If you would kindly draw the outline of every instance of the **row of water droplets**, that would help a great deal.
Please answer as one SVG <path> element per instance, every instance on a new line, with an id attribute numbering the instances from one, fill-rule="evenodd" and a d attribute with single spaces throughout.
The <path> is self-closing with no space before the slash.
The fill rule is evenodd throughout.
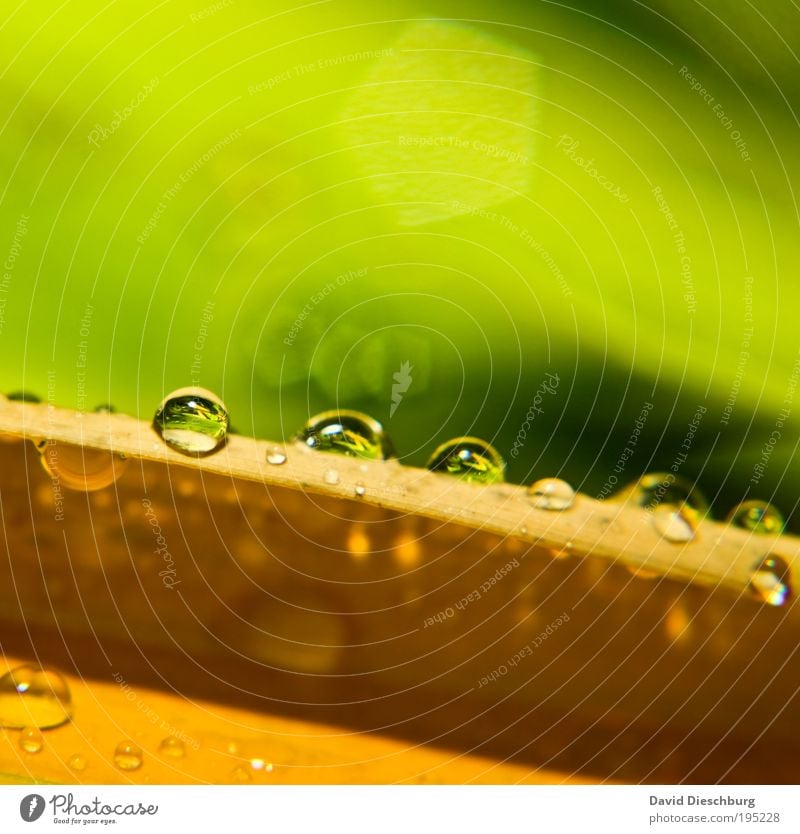
<path id="1" fill-rule="evenodd" d="M 153 427 L 170 447 L 186 455 L 207 456 L 223 447 L 231 430 L 228 412 L 221 399 L 206 389 L 192 387 L 175 390 L 162 401 L 154 416 Z M 709 503 L 690 481 L 670 473 L 650 473 L 618 492 L 611 500 L 635 505 L 651 510 L 653 526 L 664 539 L 680 545 L 694 539 L 699 520 L 709 514 Z M 296 441 L 309 449 L 371 460 L 394 458 L 394 446 L 380 422 L 363 413 L 349 410 L 330 410 L 312 417 L 299 432 Z M 44 439 L 37 444 L 44 467 L 65 486 L 85 490 L 100 489 L 116 481 L 127 463 L 124 458 L 105 451 L 55 445 Z M 429 457 L 426 468 L 469 482 L 486 485 L 504 482 L 506 465 L 500 453 L 490 444 L 477 437 L 457 437 L 440 444 Z M 788 566 L 782 557 L 770 553 L 752 569 L 751 587 L 758 598 L 771 605 L 783 605 L 792 593 Z M 779 536 L 786 526 L 781 512 L 767 502 L 752 500 L 740 504 L 729 513 L 727 523 L 758 535 Z M 562 479 L 549 478 L 537 481 L 526 491 L 535 508 L 556 511 L 568 510 L 575 501 L 575 490 Z M 272 446 L 266 453 L 267 463 L 276 467 L 287 462 L 285 447 Z M 324 471 L 323 480 L 331 486 L 339 483 L 339 472 L 332 466 Z M 355 496 L 366 495 L 366 487 L 358 482 L 354 488 Z M 20 393 L 7 398 L 36 401 L 32 395 Z M 113 407 L 104 404 L 95 410 L 111 414 Z"/>
<path id="2" fill-rule="evenodd" d="M 221 400 L 212 393 L 201 389 L 181 389 L 168 396 L 157 410 L 154 424 L 167 444 L 187 454 L 210 454 L 224 444 L 228 429 L 228 413 Z M 652 510 L 652 522 L 659 534 L 670 542 L 685 543 L 694 539 L 698 520 L 709 513 L 709 504 L 698 489 L 685 479 L 666 473 L 654 473 L 645 476 L 617 494 L 614 500 L 627 502 Z M 347 410 L 332 410 L 313 416 L 299 432 L 298 441 L 311 449 L 367 459 L 387 459 L 395 456 L 393 444 L 381 424 L 364 413 Z M 479 484 L 494 484 L 504 481 L 506 465 L 501 455 L 491 444 L 477 437 L 459 437 L 444 442 L 434 450 L 427 463 L 428 469 Z M 771 605 L 782 605 L 790 594 L 789 571 L 784 559 L 770 554 L 753 569 L 751 587 L 759 598 Z M 765 502 L 752 500 L 736 506 L 727 517 L 729 523 L 752 533 L 775 536 L 783 532 L 785 521 L 778 509 Z M 562 479 L 549 478 L 537 481 L 526 491 L 534 506 L 542 510 L 567 511 L 575 501 L 575 490 Z M 287 461 L 286 451 L 276 446 L 267 451 L 267 463 L 280 466 Z M 324 478 L 329 485 L 338 483 L 338 472 L 332 468 L 325 471 Z M 366 487 L 356 483 L 355 493 L 363 497 Z"/>
<path id="3" fill-rule="evenodd" d="M 57 671 L 32 664 L 23 664 L 12 669 L 0 678 L 0 728 L 19 730 L 18 747 L 27 754 L 39 754 L 45 747 L 45 739 L 42 731 L 58 728 L 72 721 L 74 712 L 72 696 L 67 680 Z M 141 748 L 132 740 L 123 740 L 118 743 L 112 752 L 112 759 L 117 768 L 128 773 L 142 768 L 145 757 Z M 238 782 L 251 781 L 254 771 L 273 772 L 273 765 L 262 758 L 253 758 L 235 766 L 231 774 L 232 780 Z M 169 735 L 162 739 L 156 750 L 160 756 L 174 760 L 184 758 L 187 754 L 186 745 L 180 737 Z M 73 772 L 83 772 L 89 765 L 88 759 L 79 752 L 68 757 L 67 764 Z M 237 743 L 231 741 L 228 745 L 228 754 L 235 754 L 239 752 Z"/>

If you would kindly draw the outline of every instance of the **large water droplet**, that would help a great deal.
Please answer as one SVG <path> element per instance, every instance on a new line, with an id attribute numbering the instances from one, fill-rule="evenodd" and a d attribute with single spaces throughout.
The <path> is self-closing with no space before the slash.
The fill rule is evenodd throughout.
<path id="1" fill-rule="evenodd" d="M 767 502 L 756 500 L 750 500 L 737 505 L 730 513 L 727 520 L 730 524 L 758 534 L 777 535 L 783 532 L 785 525 L 785 519 L 779 510 Z"/>
<path id="2" fill-rule="evenodd" d="M 38 729 L 31 727 L 22 728 L 19 739 L 19 747 L 24 751 L 28 753 L 35 754 L 41 751 L 44 746 L 44 739 L 41 733 Z"/>
<path id="3" fill-rule="evenodd" d="M 158 748 L 159 753 L 170 758 L 184 758 L 186 751 L 185 745 L 182 740 L 174 736 L 168 736 L 161 741 Z"/>
<path id="4" fill-rule="evenodd" d="M 466 481 L 484 484 L 500 483 L 505 479 L 505 462 L 497 451 L 487 442 L 475 437 L 462 437 L 450 440 L 442 444 L 434 451 L 427 464 L 429 470 L 457 476 Z"/>
<path id="5" fill-rule="evenodd" d="M 200 455 L 208 454 L 220 448 L 225 441 L 229 426 L 228 413 L 222 401 L 213 393 L 204 389 L 191 387 L 177 390 L 168 395 L 159 407 L 154 418 L 154 427 L 169 446 L 185 454 Z"/>
<path id="6" fill-rule="evenodd" d="M 58 442 L 51 440 L 44 440 L 36 445 L 41 455 L 41 462 L 44 468 L 52 478 L 57 478 L 62 486 L 79 491 L 94 491 L 102 489 L 112 484 L 120 477 L 127 465 L 127 460 L 108 451 L 88 448 Z"/>
<path id="7" fill-rule="evenodd" d="M 114 752 L 114 762 L 121 770 L 130 771 L 137 770 L 142 766 L 143 760 L 143 754 L 141 750 L 137 745 L 130 741 L 123 741 L 118 744 Z"/>
<path id="8" fill-rule="evenodd" d="M 750 585 L 752 590 L 761 601 L 773 606 L 782 606 L 792 593 L 789 568 L 785 560 L 778 556 L 770 555 L 754 567 Z"/>
<path id="9" fill-rule="evenodd" d="M 342 410 L 334 410 L 321 413 L 311 418 L 300 433 L 299 437 L 309 448 L 369 459 L 385 459 L 395 456 L 391 442 L 382 425 L 367 415 L 356 411 Z"/>
<path id="10" fill-rule="evenodd" d="M 690 481 L 682 476 L 671 473 L 658 472 L 647 474 L 619 492 L 614 497 L 614 501 L 625 501 L 647 509 L 653 509 L 660 504 L 677 506 L 686 505 L 700 515 L 705 515 L 709 509 L 709 504 L 702 492 Z"/>
<path id="11" fill-rule="evenodd" d="M 573 505 L 575 498 L 575 491 L 565 480 L 551 478 L 537 481 L 528 489 L 528 496 L 535 507 L 548 510 L 564 510 L 569 508 Z"/>
<path id="12" fill-rule="evenodd" d="M 0 726 L 19 729 L 30 727 L 41 729 L 56 727 L 68 722 L 72 716 L 72 701 L 68 684 L 58 672 L 27 664 L 12 669 L 0 679 Z"/>
<path id="13" fill-rule="evenodd" d="M 674 543 L 684 543 L 692 540 L 695 534 L 696 513 L 686 506 L 660 505 L 653 509 L 652 520 L 655 530 L 667 540 Z"/>

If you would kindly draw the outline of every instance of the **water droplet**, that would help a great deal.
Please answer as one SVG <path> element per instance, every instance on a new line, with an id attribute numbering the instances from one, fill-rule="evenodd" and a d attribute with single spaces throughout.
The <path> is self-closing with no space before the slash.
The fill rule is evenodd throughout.
<path id="1" fill-rule="evenodd" d="M 625 501 L 644 508 L 653 509 L 660 504 L 677 506 L 686 505 L 700 515 L 705 515 L 709 509 L 708 501 L 699 489 L 689 480 L 681 476 L 670 473 L 658 472 L 647 474 L 615 495 L 613 501 Z"/>
<path id="2" fill-rule="evenodd" d="M 553 478 L 538 480 L 528 490 L 528 495 L 535 507 L 547 510 L 564 510 L 570 508 L 575 500 L 575 490 L 564 480 Z"/>
<path id="3" fill-rule="evenodd" d="M 252 781 L 252 776 L 250 771 L 245 767 L 240 765 L 233 769 L 231 775 L 234 781 L 244 783 Z"/>
<path id="4" fill-rule="evenodd" d="M 300 432 L 299 439 L 313 449 L 369 459 L 385 459 L 395 456 L 391 442 L 382 425 L 367 415 L 356 411 L 342 410 L 332 410 L 317 415 L 311 418 Z"/>
<path id="5" fill-rule="evenodd" d="M 158 748 L 160 754 L 173 758 L 184 758 L 186 751 L 185 746 L 182 740 L 173 736 L 168 736 L 161 741 Z"/>
<path id="6" fill-rule="evenodd" d="M 270 774 L 274 769 L 272 764 L 267 762 L 262 758 L 254 758 L 250 760 L 250 765 L 253 770 L 260 771 L 264 771 Z"/>
<path id="7" fill-rule="evenodd" d="M 35 754 L 41 751 L 44 745 L 44 738 L 37 728 L 27 727 L 22 729 L 19 739 L 19 747 L 24 751 L 28 753 Z"/>
<path id="8" fill-rule="evenodd" d="M 27 664 L 12 669 L 0 679 L 0 726 L 8 728 L 20 728 L 30 727 L 45 729 L 59 726 L 69 721 L 72 716 L 72 702 L 69 687 L 65 679 L 58 672 Z"/>
<path id="9" fill-rule="evenodd" d="M 356 482 L 354 489 L 355 496 L 362 497 L 366 494 L 366 489 L 365 485 L 361 482 Z"/>
<path id="10" fill-rule="evenodd" d="M 326 469 L 323 475 L 323 479 L 325 483 L 330 485 L 334 485 L 338 484 L 340 480 L 340 476 L 338 470 L 332 469 Z"/>
<path id="11" fill-rule="evenodd" d="M 229 421 L 227 411 L 221 400 L 213 393 L 201 388 L 186 388 L 179 389 L 168 395 L 159 407 L 154 418 L 154 427 L 169 446 L 185 454 L 204 455 L 215 451 L 224 443 L 228 431 Z"/>
<path id="12" fill-rule="evenodd" d="M 757 534 L 778 535 L 783 532 L 785 525 L 785 520 L 781 512 L 772 505 L 766 502 L 757 500 L 750 500 L 737 505 L 730 513 L 727 520 L 732 525 Z"/>
<path id="13" fill-rule="evenodd" d="M 655 530 L 667 540 L 674 543 L 683 543 L 692 540 L 695 534 L 695 526 L 696 516 L 692 510 L 685 506 L 676 507 L 672 505 L 660 505 L 653 509 L 652 520 Z"/>
<path id="14" fill-rule="evenodd" d="M 551 557 L 557 560 L 561 560 L 569 558 L 572 554 L 572 543 L 567 543 L 563 548 L 552 548 L 548 550 Z"/>
<path id="15" fill-rule="evenodd" d="M 75 490 L 89 492 L 103 489 L 112 484 L 121 476 L 127 465 L 128 461 L 120 456 L 108 451 L 88 448 L 49 440 L 36 443 L 41 456 L 40 460 L 44 468 L 51 477 L 57 479 L 62 486 Z"/>
<path id="16" fill-rule="evenodd" d="M 268 450 L 266 456 L 267 462 L 271 465 L 278 466 L 286 463 L 287 459 L 286 453 L 278 445 L 273 445 Z"/>
<path id="17" fill-rule="evenodd" d="M 237 742 L 232 741 L 227 744 L 227 751 L 232 754 L 239 754 L 239 746 Z"/>
<path id="18" fill-rule="evenodd" d="M 141 749 L 131 741 L 122 741 L 116 747 L 114 753 L 114 762 L 121 770 L 128 771 L 138 770 L 142 766 L 143 760 L 143 754 Z"/>
<path id="19" fill-rule="evenodd" d="M 466 481 L 484 484 L 498 483 L 504 481 L 505 463 L 500 455 L 491 445 L 480 439 L 472 437 L 462 437 L 453 439 L 442 444 L 434 451 L 427 464 L 429 470 L 457 476 Z"/>
<path id="20" fill-rule="evenodd" d="M 94 412 L 100 414 L 116 414 L 116 409 L 112 404 L 108 403 L 105 403 L 98 405 L 94 408 Z"/>
<path id="21" fill-rule="evenodd" d="M 758 598 L 769 605 L 776 606 L 782 606 L 792 593 L 789 568 L 785 560 L 778 556 L 770 555 L 754 567 L 751 579 L 751 588 Z"/>
<path id="22" fill-rule="evenodd" d="M 6 400 L 36 404 L 41 403 L 41 399 L 36 394 L 23 390 L 15 391 L 6 395 Z"/>
<path id="23" fill-rule="evenodd" d="M 68 766 L 74 771 L 80 772 L 85 770 L 88 764 L 86 758 L 80 754 L 73 754 L 68 761 Z"/>

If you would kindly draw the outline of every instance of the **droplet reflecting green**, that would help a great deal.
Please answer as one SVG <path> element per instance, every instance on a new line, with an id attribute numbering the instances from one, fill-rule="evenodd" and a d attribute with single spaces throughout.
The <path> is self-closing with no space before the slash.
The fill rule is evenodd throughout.
<path id="1" fill-rule="evenodd" d="M 108 403 L 105 403 L 98 405 L 94 408 L 94 412 L 100 414 L 116 414 L 116 409 L 112 404 Z"/>
<path id="2" fill-rule="evenodd" d="M 673 473 L 656 472 L 647 474 L 615 495 L 613 501 L 625 501 L 650 510 L 661 504 L 677 506 L 686 505 L 700 515 L 705 515 L 709 509 L 709 504 L 702 492 L 689 480 Z"/>
<path id="3" fill-rule="evenodd" d="M 72 716 L 72 701 L 69 687 L 65 679 L 58 672 L 27 664 L 12 669 L 0 679 L 0 726 L 20 729 L 30 727 L 41 729 L 56 727 L 69 722 Z"/>
<path id="4" fill-rule="evenodd" d="M 770 555 L 754 567 L 750 585 L 751 589 L 760 600 L 772 606 L 782 606 L 792 594 L 790 571 L 786 561 L 778 556 Z"/>
<path id="5" fill-rule="evenodd" d="M 113 758 L 115 763 L 121 770 L 130 771 L 137 770 L 142 766 L 143 760 L 143 754 L 141 750 L 137 745 L 130 741 L 124 741 L 119 743 L 115 749 Z"/>
<path id="6" fill-rule="evenodd" d="M 453 439 L 442 444 L 434 451 L 427 464 L 429 470 L 457 476 L 466 481 L 484 484 L 492 484 L 504 481 L 505 473 L 505 462 L 497 451 L 487 442 L 475 437 L 462 437 Z"/>
<path id="7" fill-rule="evenodd" d="M 730 513 L 727 520 L 732 525 L 757 534 L 778 535 L 783 532 L 785 525 L 785 519 L 779 510 L 767 502 L 756 500 L 750 500 L 737 505 Z"/>
<path id="8" fill-rule="evenodd" d="M 40 452 L 42 465 L 51 477 L 57 479 L 62 486 L 75 490 L 88 492 L 102 489 L 114 483 L 121 476 L 127 465 L 128 461 L 124 458 L 108 451 L 61 443 L 51 440 L 38 442 L 37 448 Z"/>
<path id="9" fill-rule="evenodd" d="M 321 413 L 311 418 L 300 432 L 299 439 L 310 448 L 321 451 L 334 452 L 348 456 L 372 459 L 385 459 L 395 456 L 391 442 L 382 425 L 367 415 L 356 411 L 342 410 L 334 410 Z"/>
<path id="10" fill-rule="evenodd" d="M 169 446 L 183 453 L 193 455 L 204 455 L 213 452 L 222 446 L 228 433 L 229 421 L 227 410 L 221 400 L 212 392 L 199 388 L 184 388 L 175 391 L 167 396 L 158 409 L 154 418 L 154 427 Z"/>

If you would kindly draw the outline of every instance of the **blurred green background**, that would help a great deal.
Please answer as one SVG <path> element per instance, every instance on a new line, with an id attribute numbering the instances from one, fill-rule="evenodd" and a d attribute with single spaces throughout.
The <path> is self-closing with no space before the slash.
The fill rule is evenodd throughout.
<path id="1" fill-rule="evenodd" d="M 421 465 L 436 444 L 459 433 L 484 436 L 508 458 L 511 481 L 558 474 L 591 494 L 680 460 L 679 473 L 699 481 L 720 514 L 746 496 L 772 499 L 790 515 L 797 504 L 798 380 L 798 136 L 800 13 L 788 2 L 600 2 L 399 2 L 389 7 L 335 0 L 296 5 L 230 0 L 139 4 L 10 0 L 0 21 L 0 248 L 5 264 L 0 283 L 0 388 L 26 388 L 63 406 L 89 409 L 103 401 L 148 420 L 166 391 L 196 383 L 223 395 L 238 432 L 288 437 L 314 412 L 338 406 L 365 410 L 386 424 L 404 461 Z M 404 362 L 412 379 L 392 415 L 392 387 Z M 554 393 L 536 394 L 548 373 L 559 375 Z M 649 402 L 654 405 L 633 445 L 635 421 Z"/>

